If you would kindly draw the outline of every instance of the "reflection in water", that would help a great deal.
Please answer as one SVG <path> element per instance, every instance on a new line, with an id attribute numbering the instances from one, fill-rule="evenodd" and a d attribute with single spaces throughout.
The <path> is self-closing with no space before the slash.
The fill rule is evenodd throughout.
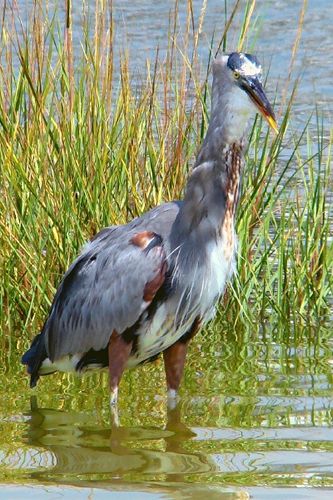
<path id="1" fill-rule="evenodd" d="M 39 408 L 36 399 L 31 399 L 31 409 L 26 415 L 25 428 L 20 462 L 16 465 L 25 472 L 31 480 L 41 483 L 54 482 L 60 484 L 116 488 L 139 491 L 150 490 L 167 491 L 170 495 L 182 485 L 192 494 L 196 489 L 201 494 L 206 487 L 218 494 L 246 494 L 245 490 L 236 489 L 227 493 L 223 485 L 247 486 L 288 484 L 313 485 L 324 481 L 327 487 L 332 484 L 333 472 L 333 427 L 324 427 L 320 424 L 330 425 L 332 412 L 332 398 L 296 398 L 294 407 L 288 406 L 283 398 L 244 397 L 230 398 L 214 398 L 206 403 L 197 399 L 168 412 L 165 425 L 159 427 L 151 425 L 114 425 L 96 421 L 96 415 L 92 412 L 68 411 Z M 216 411 L 220 412 L 226 424 L 213 427 L 191 427 L 185 424 L 189 415 L 199 415 L 202 407 L 216 420 Z M 229 425 L 243 413 L 243 419 L 248 411 L 257 427 L 248 428 Z M 13 456 L 6 456 L 7 467 L 15 465 Z M 311 426 L 307 414 L 312 414 Z M 297 423 L 292 428 L 291 421 Z"/>
<path id="2" fill-rule="evenodd" d="M 208 453 L 191 453 L 186 446 L 197 435 L 181 421 L 181 411 L 179 406 L 168 411 L 166 426 L 161 429 L 150 427 L 125 427 L 114 424 L 107 428 L 93 424 L 92 416 L 81 413 L 69 413 L 62 411 L 38 407 L 36 397 L 31 398 L 31 411 L 26 415 L 29 417 L 26 438 L 30 449 L 43 449 L 48 451 L 48 461 L 45 460 L 45 451 L 40 454 L 41 462 L 36 471 L 31 472 L 30 477 L 41 482 L 54 481 L 63 484 L 92 486 L 92 480 L 95 487 L 106 488 L 112 483 L 112 489 L 129 490 L 131 482 L 135 491 L 154 491 L 153 482 L 163 482 L 162 488 L 158 488 L 159 493 L 164 490 L 170 498 L 201 498 L 205 494 L 209 494 L 209 498 L 249 498 L 246 491 L 227 488 L 217 485 L 185 484 L 186 475 L 216 472 L 218 468 L 216 463 Z"/>
<path id="3" fill-rule="evenodd" d="M 27 438 L 30 445 L 46 447 L 52 454 L 54 463 L 53 474 L 124 474 L 131 472 L 150 474 L 164 474 L 200 472 L 207 472 L 214 469 L 214 463 L 210 463 L 205 455 L 197 454 L 189 454 L 184 445 L 196 435 L 180 421 L 180 409 L 169 410 L 167 423 L 164 429 L 156 429 L 148 427 L 125 427 L 113 425 L 107 428 L 92 425 L 92 418 L 83 414 L 71 414 L 56 410 L 38 408 L 35 398 L 32 402 Z M 149 449 L 149 444 L 153 441 L 159 441 L 158 450 Z"/>

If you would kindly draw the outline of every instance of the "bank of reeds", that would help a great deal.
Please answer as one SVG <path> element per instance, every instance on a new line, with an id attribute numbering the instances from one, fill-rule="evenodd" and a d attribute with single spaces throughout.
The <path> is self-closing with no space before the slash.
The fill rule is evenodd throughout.
<path id="1" fill-rule="evenodd" d="M 0 316 L 1 344 L 10 357 L 12 347 L 21 351 L 41 326 L 61 276 L 84 242 L 103 226 L 126 221 L 159 203 L 181 197 L 185 181 L 206 128 L 209 109 L 209 64 L 203 69 L 198 62 L 197 52 L 201 19 L 195 28 L 192 23 L 191 1 L 188 1 L 188 25 L 180 47 L 177 41 L 177 3 L 170 21 L 170 38 L 167 53 L 156 57 L 142 72 L 141 81 L 133 80 L 129 68 L 129 54 L 124 53 L 118 70 L 119 78 L 114 76 L 113 32 L 112 17 L 106 5 L 96 2 L 95 27 L 84 24 L 81 55 L 74 54 L 72 44 L 72 18 L 69 2 L 64 37 L 55 19 L 48 21 L 39 2 L 31 14 L 28 33 L 19 22 L 14 11 L 4 9 L 1 34 L 0 113 L 0 245 L 1 249 Z M 253 126 L 243 183 L 243 194 L 238 213 L 239 254 L 238 272 L 221 305 L 218 321 L 225 327 L 257 331 L 260 325 L 282 325 L 286 336 L 300 324 L 315 326 L 327 319 L 332 311 L 332 269 L 333 265 L 332 226 L 329 210 L 331 172 L 330 167 L 332 137 L 324 142 L 324 127 L 318 114 L 317 138 L 307 129 L 292 133 L 293 92 L 279 119 L 281 132 L 274 138 L 259 117 Z M 254 2 L 248 2 L 239 44 L 244 45 Z M 229 48 L 226 42 L 234 11 L 222 37 L 212 41 L 212 54 L 218 46 Z M 236 1 L 235 11 L 241 7 Z"/>

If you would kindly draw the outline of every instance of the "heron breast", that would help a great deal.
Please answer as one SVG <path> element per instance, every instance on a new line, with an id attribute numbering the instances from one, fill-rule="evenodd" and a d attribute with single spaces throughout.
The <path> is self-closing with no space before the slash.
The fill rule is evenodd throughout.
<path id="1" fill-rule="evenodd" d="M 207 266 L 208 270 L 206 274 L 206 286 L 202 287 L 205 289 L 202 299 L 202 315 L 205 321 L 209 320 L 214 313 L 214 309 L 217 301 L 223 295 L 226 284 L 234 272 L 235 266 L 236 236 L 233 227 L 232 223 L 229 228 L 218 241 L 208 247 L 208 257 L 209 265 Z"/>

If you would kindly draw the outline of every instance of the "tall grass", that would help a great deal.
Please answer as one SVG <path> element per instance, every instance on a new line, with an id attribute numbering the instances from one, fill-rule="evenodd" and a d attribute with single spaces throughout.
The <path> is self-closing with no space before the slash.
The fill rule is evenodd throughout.
<path id="1" fill-rule="evenodd" d="M 41 326 L 61 276 L 84 242 L 103 226 L 125 222 L 161 202 L 181 197 L 187 176 L 206 129 L 209 109 L 209 66 L 201 68 L 197 55 L 199 37 L 206 6 L 204 2 L 198 27 L 193 24 L 192 3 L 188 0 L 187 26 L 181 45 L 176 36 L 178 1 L 170 18 L 170 37 L 166 54 L 148 63 L 140 84 L 132 79 L 127 52 L 120 58 L 119 81 L 114 77 L 113 28 L 112 14 L 106 2 L 97 2 L 93 24 L 87 17 L 84 22 L 81 56 L 74 56 L 72 41 L 72 22 L 71 3 L 67 2 L 65 30 L 63 35 L 56 19 L 48 19 L 37 1 L 26 29 L 18 23 L 15 12 L 4 8 L 1 32 L 0 115 L 0 243 L 1 247 L 0 316 L 2 350 L 10 357 L 13 348 L 22 352 L 31 337 Z M 250 324 L 256 331 L 260 323 L 284 324 L 283 332 L 295 329 L 298 324 L 317 325 L 331 315 L 333 251 L 331 236 L 333 223 L 329 215 L 331 139 L 324 141 L 324 127 L 318 114 L 317 136 L 314 140 L 306 126 L 302 132 L 285 132 L 292 129 L 293 95 L 280 116 L 281 131 L 278 137 L 272 138 L 259 117 L 253 126 L 243 181 L 243 194 L 238 213 L 239 252 L 237 277 L 230 286 L 221 305 L 219 319 L 226 328 Z M 219 46 L 228 48 L 227 35 L 236 11 L 242 8 L 237 1 L 227 20 L 221 40 L 212 41 L 212 55 Z M 239 45 L 245 46 L 255 2 L 247 2 Z"/>

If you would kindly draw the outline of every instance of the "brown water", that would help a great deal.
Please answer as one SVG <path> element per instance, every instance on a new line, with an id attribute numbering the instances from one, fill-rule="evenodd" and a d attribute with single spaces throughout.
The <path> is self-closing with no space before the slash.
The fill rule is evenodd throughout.
<path id="1" fill-rule="evenodd" d="M 176 499 L 193 498 L 228 499 L 333 498 L 333 454 L 332 337 L 330 331 L 322 327 L 312 330 L 298 327 L 296 335 L 268 323 L 259 337 L 251 332 L 224 332 L 216 321 L 214 326 L 196 339 L 192 345 L 178 407 L 172 411 L 167 410 L 161 361 L 126 374 L 121 387 L 119 410 L 119 426 L 115 425 L 108 403 L 107 377 L 96 375 L 80 380 L 57 376 L 43 379 L 35 392 L 29 390 L 19 363 L 3 367 L 0 406 L 0 499 L 42 498 L 96 499 L 105 498 Z M 303 73 L 295 106 L 295 119 L 304 124 L 317 102 L 329 123 L 332 117 L 333 52 L 331 48 L 333 17 L 333 3 L 322 0 L 310 0 L 305 20 L 303 37 L 296 63 L 296 70 Z M 267 65 L 271 65 L 270 82 L 276 82 L 279 96 L 287 75 L 301 2 L 277 1 L 258 1 L 257 13 L 261 16 L 254 33 L 256 52 Z M 168 13 L 171 3 L 145 0 L 127 2 L 115 0 L 116 47 L 119 51 L 125 38 L 135 56 L 131 58 L 132 67 L 140 69 L 146 57 L 153 57 L 156 46 L 165 47 Z M 205 61 L 212 32 L 221 32 L 224 22 L 222 1 L 208 0 L 206 18 L 200 44 L 200 55 Z M 194 16 L 197 21 L 202 3 L 194 0 Z M 75 44 L 80 42 L 80 23 L 74 31 Z M 236 43 L 237 19 L 229 44 Z M 180 1 L 180 20 L 186 18 Z M 19 2 L 23 11 L 29 2 Z M 72 7 L 79 10 L 78 2 Z"/>

